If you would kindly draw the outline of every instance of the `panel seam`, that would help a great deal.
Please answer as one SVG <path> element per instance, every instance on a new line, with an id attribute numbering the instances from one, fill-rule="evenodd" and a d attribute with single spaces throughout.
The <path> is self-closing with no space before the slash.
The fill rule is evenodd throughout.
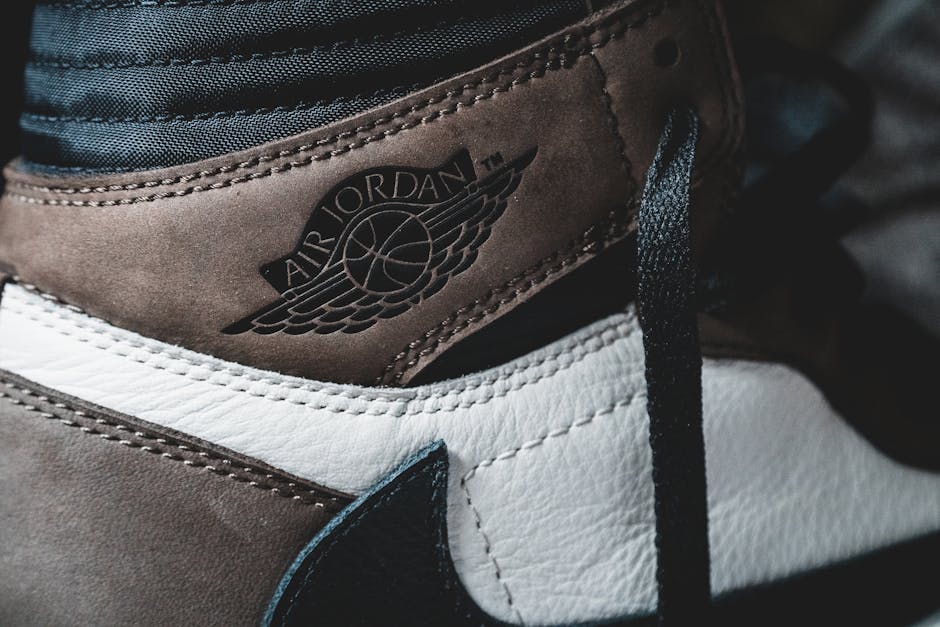
<path id="1" fill-rule="evenodd" d="M 19 276 L 13 276 L 10 280 L 20 287 L 47 301 L 63 307 L 73 313 L 88 317 L 88 322 L 74 320 L 59 312 L 44 308 L 34 303 L 13 300 L 14 313 L 25 316 L 65 335 L 73 335 L 30 314 L 26 309 L 36 309 L 47 315 L 58 318 L 80 329 L 103 336 L 116 343 L 174 361 L 252 382 L 290 390 L 299 390 L 345 400 L 396 403 L 447 399 L 508 381 L 514 376 L 525 374 L 555 362 L 560 362 L 562 357 L 571 357 L 572 361 L 567 364 L 558 364 L 557 369 L 563 370 L 618 341 L 630 338 L 638 330 L 629 326 L 636 321 L 635 314 L 629 313 L 627 319 L 608 323 L 594 332 L 575 341 L 569 338 L 564 344 L 543 357 L 468 384 L 439 393 L 424 394 L 417 392 L 397 398 L 360 393 L 336 392 L 326 389 L 316 389 L 307 384 L 278 381 L 276 373 L 266 377 L 255 376 L 243 371 L 241 367 L 220 367 L 205 360 L 185 358 L 148 346 L 145 341 L 134 341 L 104 330 L 94 328 L 94 324 L 111 324 L 54 295 L 44 292 L 34 285 L 23 281 Z M 599 346 L 586 349 L 582 348 L 590 341 L 602 342 Z M 578 350 L 585 351 L 577 355 Z M 23 309 L 16 310 L 17 305 Z M 611 338 L 604 337 L 612 334 Z"/>
<path id="2" fill-rule="evenodd" d="M 300 112 L 335 103 L 352 103 L 358 100 L 386 97 L 401 97 L 407 91 L 419 89 L 419 85 L 413 84 L 378 89 L 374 91 L 347 96 L 339 96 L 326 100 L 300 102 L 290 106 L 263 107 L 193 114 L 114 117 L 88 116 L 66 116 L 43 114 L 26 111 L 20 116 L 38 122 L 65 123 L 114 124 L 191 122 L 200 121 L 229 120 L 234 118 L 260 116 L 275 114 Z M 38 186 L 38 191 L 52 190 L 55 188 L 45 188 Z M 20 183 L 21 188 L 27 184 Z"/>
<path id="3" fill-rule="evenodd" d="M 518 607 L 514 603 L 514 599 L 507 583 L 502 574 L 502 570 L 496 557 L 492 550 L 492 546 L 488 536 L 483 528 L 481 517 L 479 512 L 473 503 L 467 482 L 465 478 L 461 478 L 460 484 L 464 492 L 466 502 L 474 518 L 475 527 L 484 544 L 485 553 L 493 567 L 496 580 L 503 590 L 509 610 L 514 613 L 520 625 L 526 625 Z"/>
<path id="4" fill-rule="evenodd" d="M 625 333 L 615 330 L 616 335 L 608 339 L 599 337 L 616 326 L 612 325 L 592 337 L 599 339 L 598 345 L 585 350 L 582 354 L 574 356 L 570 362 L 557 364 L 552 370 L 535 374 L 532 378 L 503 390 L 497 390 L 490 395 L 449 406 L 409 408 L 403 406 L 397 411 L 387 409 L 375 410 L 338 407 L 326 403 L 275 396 L 203 377 L 193 375 L 192 368 L 179 372 L 158 364 L 136 357 L 129 352 L 113 351 L 113 353 L 132 360 L 148 367 L 252 396 L 275 402 L 284 402 L 339 414 L 401 417 L 415 415 L 431 415 L 441 413 L 449 413 L 489 403 L 554 376 L 613 344 L 629 338 L 638 332 L 634 328 Z M 185 363 L 195 368 L 209 367 L 143 346 L 136 346 L 105 331 L 77 323 L 72 323 L 79 328 L 112 341 L 111 346 L 92 345 L 102 351 L 123 344 L 178 363 Z M 44 320 L 24 309 L 37 306 L 17 302 L 11 303 L 8 298 L 3 307 L 13 313 L 30 319 L 62 335 L 72 337 L 81 342 L 89 343 L 89 339 Z M 424 401 L 459 396 L 464 390 L 446 396 L 403 399 L 362 398 L 340 395 L 332 395 L 328 392 L 308 390 L 312 393 L 334 398 L 403 404 L 413 401 Z M 569 353 L 562 353 L 528 366 L 523 370 L 510 373 L 495 382 L 507 380 L 513 375 L 538 368 Z M 56 312 L 43 312 L 71 323 Z"/>
<path id="5" fill-rule="evenodd" d="M 65 426 L 76 428 L 84 435 L 96 435 L 102 440 L 116 443 L 193 468 L 201 468 L 215 475 L 306 505 L 322 509 L 337 509 L 339 500 L 334 497 L 323 500 L 318 491 L 313 489 L 305 489 L 291 482 L 286 482 L 267 473 L 263 475 L 248 466 L 234 466 L 232 461 L 222 457 L 218 457 L 182 444 L 175 444 L 164 438 L 157 437 L 102 418 L 98 418 L 59 401 L 54 400 L 0 377 L 0 383 L 16 393 L 33 398 L 38 403 L 48 403 L 60 410 L 69 411 L 77 417 L 94 422 L 95 427 L 86 426 L 56 411 L 45 411 L 37 405 L 30 404 L 0 389 L 0 398 L 42 418 L 54 421 Z M 201 460 L 188 459 L 179 453 L 197 455 Z M 241 476 L 238 472 L 254 475 L 258 480 Z M 132 439 L 132 437 L 149 441 L 147 445 Z M 121 432 L 123 436 L 106 432 L 110 430 Z M 230 469 L 219 467 L 229 465 Z M 266 485 L 262 481 L 275 486 Z"/>
<path id="6" fill-rule="evenodd" d="M 488 468 L 499 462 L 515 460 L 519 453 L 537 448 L 550 440 L 562 437 L 570 434 L 579 427 L 583 427 L 593 423 L 599 418 L 608 417 L 618 410 L 632 405 L 639 400 L 647 398 L 644 391 L 638 391 L 628 398 L 616 402 L 596 411 L 590 415 L 548 432 L 544 435 L 521 444 L 500 454 L 490 457 L 476 464 L 462 477 L 461 482 L 468 482 L 475 477 L 479 470 Z"/>
<path id="7" fill-rule="evenodd" d="M 621 124 L 619 119 L 614 110 L 614 105 L 612 96 L 608 88 L 608 76 L 596 54 L 593 50 L 590 57 L 598 71 L 600 80 L 600 86 L 611 125 L 611 133 L 618 148 L 630 186 L 630 192 L 627 197 L 631 197 L 636 193 L 637 187 L 637 183 L 633 175 L 633 167 L 631 162 L 626 153 L 626 142 L 620 131 Z"/>
<path id="8" fill-rule="evenodd" d="M 536 449 L 549 440 L 560 438 L 570 434 L 576 429 L 592 424 L 599 418 L 610 416 L 619 409 L 630 406 L 639 399 L 645 399 L 645 392 L 639 390 L 628 398 L 616 402 L 596 411 L 590 415 L 575 421 L 563 427 L 551 430 L 541 437 L 523 443 L 518 446 L 479 462 L 463 475 L 460 480 L 460 485 L 464 492 L 466 502 L 473 516 L 476 529 L 483 542 L 485 554 L 493 566 L 495 577 L 505 594 L 508 607 L 516 616 L 520 624 L 525 624 L 519 608 L 515 605 L 513 596 L 495 553 L 489 535 L 484 531 L 481 514 L 473 502 L 468 484 L 481 469 L 492 467 L 495 463 L 514 461 L 520 452 Z"/>
<path id="9" fill-rule="evenodd" d="M 458 25 L 468 20 L 465 16 L 452 21 L 441 20 L 418 30 L 401 30 L 390 33 L 378 33 L 368 37 L 334 41 L 326 44 L 247 54 L 220 55 L 198 58 L 171 57 L 122 62 L 72 62 L 65 58 L 34 55 L 28 63 L 34 67 L 82 70 L 147 68 L 158 67 L 223 65 L 302 56 L 320 52 L 329 52 L 364 44 L 370 44 L 409 35 L 419 35 L 442 27 Z"/>
<path id="10" fill-rule="evenodd" d="M 479 323 L 522 294 L 585 255 L 587 251 L 580 251 L 569 261 L 563 260 L 558 267 L 549 268 L 541 278 L 495 304 L 484 308 L 484 304 L 508 290 L 525 276 L 537 272 L 559 256 L 577 248 L 576 243 L 563 253 L 556 252 L 537 266 L 523 272 L 482 298 L 457 310 L 417 340 L 413 341 L 386 366 L 383 372 L 375 381 L 376 385 L 400 383 L 406 373 L 418 365 L 423 358 L 433 354 L 462 331 Z M 727 42 L 721 29 L 715 25 L 712 12 L 699 0 L 694 1 L 711 36 L 710 56 L 718 79 L 722 105 L 722 118 L 720 140 L 716 147 L 700 166 L 698 180 L 713 168 L 719 156 L 731 149 L 733 145 L 726 146 L 733 138 L 740 121 L 738 94 L 733 85 L 729 88 L 726 82 L 733 82 L 727 62 L 727 56 L 720 53 L 719 46 L 723 44 L 727 49 Z M 619 131 L 619 122 L 612 108 L 612 100 L 607 89 L 607 76 L 594 52 L 612 41 L 614 37 L 609 37 L 601 44 L 597 44 L 580 53 L 571 67 L 587 53 L 591 56 L 603 79 L 601 87 L 607 99 L 608 112 L 616 127 L 613 132 L 618 144 L 622 146 L 621 153 L 627 168 L 627 177 L 632 187 L 634 202 L 638 186 L 631 173 L 632 165 L 626 155 L 625 143 Z M 391 373 L 399 364 L 421 346 L 425 346 L 392 377 Z M 660 15 L 667 7 L 664 1 L 661 6 L 653 9 L 646 17 L 644 21 Z M 456 319 L 475 310 L 481 312 L 454 326 Z M 737 105 L 733 117 L 729 115 L 728 103 L 731 99 Z M 605 246 L 617 238 L 610 234 L 600 245 Z M 636 26 L 632 24 L 625 28 L 624 32 Z M 608 219 L 614 220 L 613 211 Z M 439 336 L 428 346 L 434 336 Z"/>
<path id="11" fill-rule="evenodd" d="M 424 358 L 433 354 L 445 344 L 451 341 L 461 332 L 478 324 L 505 306 L 586 256 L 593 256 L 605 249 L 610 244 L 630 231 L 633 221 L 618 219 L 617 212 L 611 212 L 607 218 L 589 227 L 581 236 L 562 251 L 556 251 L 534 266 L 527 269 L 497 288 L 492 289 L 483 296 L 458 309 L 419 338 L 411 342 L 388 363 L 375 381 L 376 385 L 399 383 L 408 371 L 412 370 Z M 591 236 L 602 226 L 607 222 L 607 233 L 596 241 L 590 242 Z M 468 314 L 468 318 L 458 323 L 460 317 Z M 626 208 L 628 215 L 633 209 L 632 205 Z M 405 358 L 410 360 L 401 366 Z"/>

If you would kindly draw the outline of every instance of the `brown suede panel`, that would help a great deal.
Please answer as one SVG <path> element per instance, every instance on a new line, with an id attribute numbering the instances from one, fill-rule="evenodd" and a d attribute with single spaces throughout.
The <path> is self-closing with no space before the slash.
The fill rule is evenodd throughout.
<path id="1" fill-rule="evenodd" d="M 38 388 L 6 373 L 0 373 L 0 625 L 103 625 L 257 625 L 285 569 L 300 550 L 349 498 L 234 455 L 147 425 Z"/>
<path id="2" fill-rule="evenodd" d="M 7 168 L 8 189 L 0 208 L 0 263 L 23 280 L 113 323 L 159 339 L 241 363 L 315 379 L 372 384 L 406 384 L 450 346 L 499 317 L 629 233 L 645 168 L 651 162 L 666 112 L 678 102 L 692 103 L 703 117 L 695 211 L 698 231 L 705 239 L 734 178 L 733 158 L 741 141 L 741 108 L 736 76 L 716 9 L 708 0 L 622 1 L 572 28 L 513 55 L 399 101 L 335 125 L 247 151 L 168 170 L 80 180 L 42 179 Z M 470 266 L 402 313 L 356 333 L 224 334 L 221 330 L 278 300 L 280 294 L 259 274 L 260 267 L 293 251 L 316 204 L 341 181 L 371 168 L 401 166 L 431 168 L 467 148 L 480 181 L 488 175 L 483 160 L 498 151 L 508 162 L 537 147 L 537 152 Z M 664 66 L 659 48 L 677 44 L 677 62 Z"/>

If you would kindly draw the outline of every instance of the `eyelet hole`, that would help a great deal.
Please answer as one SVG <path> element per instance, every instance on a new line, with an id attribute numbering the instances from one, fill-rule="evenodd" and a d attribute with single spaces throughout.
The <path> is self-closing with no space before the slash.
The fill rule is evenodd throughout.
<path id="1" fill-rule="evenodd" d="M 674 67 L 679 62 L 681 55 L 680 49 L 677 43 L 672 39 L 664 39 L 657 43 L 654 49 L 654 60 L 657 66 L 664 68 Z"/>

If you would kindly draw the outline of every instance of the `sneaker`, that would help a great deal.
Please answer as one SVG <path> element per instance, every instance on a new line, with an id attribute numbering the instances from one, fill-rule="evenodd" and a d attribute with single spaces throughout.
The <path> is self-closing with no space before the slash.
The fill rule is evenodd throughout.
<path id="1" fill-rule="evenodd" d="M 743 55 L 739 76 L 720 11 L 711 1 L 600 1 L 583 21 L 472 70 L 319 129 L 187 165 L 112 174 L 49 173 L 14 161 L 0 209 L 0 370 L 0 623 L 7 625 L 377 625 L 910 624 L 940 609 L 935 570 L 940 560 L 940 435 L 932 393 L 937 373 L 934 346 L 918 329 L 858 301 L 858 274 L 833 242 L 858 209 L 847 199 L 822 194 L 857 148 L 868 110 L 853 80 L 825 65 L 812 77 L 837 104 L 796 97 L 787 79 L 815 65 L 778 48 Z M 819 104 L 795 126 L 783 104 Z M 746 112 L 751 154 L 739 195 Z"/>

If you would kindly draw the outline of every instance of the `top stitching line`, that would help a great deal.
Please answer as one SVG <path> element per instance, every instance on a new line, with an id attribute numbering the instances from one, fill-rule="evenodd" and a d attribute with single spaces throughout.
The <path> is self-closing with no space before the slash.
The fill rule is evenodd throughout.
<path id="1" fill-rule="evenodd" d="M 609 80 L 608 75 L 593 50 L 590 55 L 598 74 L 598 81 L 600 89 L 602 93 L 609 120 L 611 124 L 611 133 L 618 148 L 627 176 L 630 181 L 630 198 L 635 195 L 637 185 L 633 173 L 633 166 L 631 161 L 627 155 L 626 143 L 620 131 L 621 124 L 613 108 L 613 100 L 608 87 Z"/>
<path id="2" fill-rule="evenodd" d="M 391 416 L 397 417 L 422 414 L 448 413 L 488 403 L 541 381 L 552 377 L 610 346 L 635 334 L 635 329 L 624 334 L 623 323 L 611 323 L 590 336 L 587 340 L 600 340 L 599 344 L 586 350 L 567 363 L 561 362 L 560 357 L 571 354 L 563 351 L 548 356 L 534 363 L 522 366 L 491 381 L 485 381 L 462 389 L 449 391 L 445 394 L 420 396 L 416 394 L 408 398 L 393 399 L 370 396 L 354 396 L 344 393 L 338 394 L 325 390 L 316 390 L 257 379 L 247 380 L 278 388 L 295 389 L 332 398 L 373 402 L 382 402 L 399 407 L 399 411 L 390 410 L 380 411 L 358 410 L 270 395 L 270 391 L 263 394 L 244 387 L 194 376 L 191 369 L 183 372 L 175 372 L 146 360 L 138 359 L 127 353 L 116 353 L 154 369 L 167 371 L 173 374 L 275 402 L 283 402 L 325 410 L 340 414 L 356 415 Z M 76 334 L 30 315 L 27 310 L 15 307 L 33 308 L 56 317 L 86 331 L 109 339 L 113 344 L 109 347 L 95 346 L 101 350 L 106 351 L 115 345 L 123 345 L 195 367 L 228 374 L 235 378 L 248 378 L 229 369 L 219 369 L 207 363 L 196 362 L 124 340 L 105 331 L 69 320 L 60 314 L 46 310 L 32 303 L 17 302 L 9 311 L 16 314 L 23 315 L 66 336 L 73 336 L 82 341 Z M 502 390 L 494 390 L 490 395 L 449 406 L 434 408 L 405 408 L 406 403 L 417 401 L 425 403 L 430 400 L 457 398 L 467 392 L 508 380 L 513 376 L 538 369 L 548 364 L 554 364 L 555 368 L 549 372 L 537 373 L 531 378 Z M 617 333 L 612 339 L 602 337 L 611 332 Z M 7 308 L 12 304 L 8 299 Z"/>
<path id="3" fill-rule="evenodd" d="M 552 371 L 538 374 L 532 378 L 511 386 L 504 390 L 497 390 L 480 398 L 460 402 L 455 405 L 431 408 L 424 406 L 417 408 L 409 408 L 406 401 L 374 399 L 374 402 L 385 402 L 389 407 L 377 410 L 338 407 L 321 401 L 303 400 L 274 395 L 272 390 L 259 392 L 227 382 L 219 382 L 206 377 L 195 376 L 191 369 L 179 372 L 144 359 L 135 357 L 129 353 L 115 350 L 115 354 L 124 357 L 153 369 L 165 371 L 178 376 L 274 402 L 283 402 L 338 414 L 357 416 L 367 415 L 400 417 L 420 415 L 432 415 L 442 413 L 451 413 L 490 403 L 499 398 L 503 398 L 524 388 L 553 377 L 593 354 L 628 336 L 619 336 L 579 356 L 570 363 L 560 364 Z M 61 329 L 23 313 L 14 311 L 50 328 L 63 335 L 75 337 L 80 342 L 87 343 L 105 352 L 122 343 L 114 341 L 110 346 L 93 345 L 87 338 L 83 338 L 72 332 Z M 165 354 L 156 354 L 172 360 L 177 360 Z M 91 332 L 100 335 L 105 333 L 91 330 Z M 459 398 L 460 393 L 451 395 Z"/>
<path id="4" fill-rule="evenodd" d="M 515 604 L 513 595 L 503 575 L 502 569 L 493 549 L 493 544 L 483 527 L 482 518 L 478 509 L 474 504 L 467 481 L 462 478 L 459 483 L 464 493 L 464 499 L 472 514 L 477 532 L 482 541 L 485 554 L 491 562 L 497 582 L 502 586 L 508 609 L 514 613 L 520 625 L 524 627 L 526 623 L 519 609 Z"/>
<path id="5" fill-rule="evenodd" d="M 389 403 L 436 400 L 457 396 L 506 381 L 517 375 L 532 371 L 554 362 L 560 362 L 562 357 L 574 355 L 590 341 L 600 341 L 601 346 L 588 348 L 568 365 L 561 364 L 559 369 L 564 369 L 622 339 L 626 339 L 635 334 L 636 329 L 630 329 L 630 322 L 635 322 L 635 314 L 630 314 L 627 320 L 610 322 L 589 335 L 576 341 L 570 340 L 552 352 L 533 362 L 520 364 L 511 370 L 499 373 L 442 393 L 423 394 L 419 392 L 397 398 L 365 394 L 354 394 L 314 388 L 307 384 L 298 384 L 279 381 L 271 378 L 254 376 L 239 368 L 219 367 L 206 360 L 190 359 L 151 347 L 142 342 L 121 337 L 115 333 L 93 327 L 93 323 L 107 323 L 50 295 L 45 295 L 33 286 L 25 288 L 36 293 L 44 299 L 66 307 L 72 312 L 88 317 L 91 321 L 87 322 L 71 319 L 65 314 L 46 307 L 39 303 L 7 298 L 4 304 L 14 312 L 41 323 L 43 322 L 28 312 L 30 308 L 64 321 L 79 329 L 105 337 L 117 344 L 140 350 L 178 362 L 255 383 L 291 390 L 295 389 L 342 399 Z M 64 329 L 43 323 L 64 335 L 70 335 Z M 604 337 L 614 333 L 612 338 Z"/>
<path id="6" fill-rule="evenodd" d="M 460 482 L 465 484 L 474 478 L 479 470 L 490 467 L 499 462 L 515 460 L 520 452 L 536 448 L 549 440 L 569 435 L 577 428 L 589 425 L 599 418 L 610 416 L 620 409 L 632 406 L 636 402 L 647 397 L 645 391 L 637 391 L 626 398 L 606 406 L 585 417 L 579 419 L 564 426 L 552 430 L 537 438 L 530 440 L 496 455 L 482 460 L 465 473 Z"/>
<path id="7" fill-rule="evenodd" d="M 238 118 L 306 112 L 331 103 L 352 103 L 357 100 L 379 98 L 397 98 L 420 88 L 420 84 L 411 84 L 379 89 L 350 96 L 338 96 L 330 100 L 304 101 L 288 106 L 251 108 L 192 114 L 113 117 L 89 116 L 64 116 L 43 114 L 26 111 L 20 117 L 39 122 L 60 123 L 116 124 L 156 124 L 161 123 L 229 120 Z M 31 188 L 46 191 L 57 189 L 77 189 L 75 188 L 51 188 L 43 186 L 31 186 Z M 81 188 L 98 191 L 117 191 L 100 188 Z M 29 183 L 13 183 L 23 187 L 29 187 Z"/>
<path id="8" fill-rule="evenodd" d="M 519 609 L 515 604 L 512 593 L 495 554 L 489 535 L 484 531 L 481 514 L 473 502 L 469 486 L 470 482 L 482 468 L 488 468 L 498 462 L 517 460 L 519 452 L 535 449 L 550 440 L 571 434 L 575 429 L 590 425 L 599 418 L 610 416 L 619 410 L 633 405 L 637 400 L 645 397 L 645 392 L 635 392 L 627 398 L 620 400 L 562 427 L 554 429 L 535 439 L 523 443 L 514 448 L 481 461 L 462 476 L 459 483 L 465 494 L 465 500 L 473 516 L 477 531 L 483 542 L 485 552 L 494 567 L 496 580 L 501 584 L 510 610 L 514 611 L 521 624 L 525 624 Z"/>
<path id="9" fill-rule="evenodd" d="M 453 21 L 441 20 L 418 30 L 400 30 L 390 33 L 377 33 L 367 37 L 347 39 L 317 45 L 245 54 L 218 55 L 198 58 L 172 57 L 158 58 L 136 61 L 104 63 L 73 61 L 60 57 L 34 55 L 28 63 L 37 68 L 88 70 L 103 69 L 102 70 L 162 67 L 224 65 L 304 56 L 320 52 L 330 52 L 365 44 L 373 44 L 411 35 L 418 35 L 448 26 L 457 25 L 466 22 L 468 18 L 462 17 Z"/>

